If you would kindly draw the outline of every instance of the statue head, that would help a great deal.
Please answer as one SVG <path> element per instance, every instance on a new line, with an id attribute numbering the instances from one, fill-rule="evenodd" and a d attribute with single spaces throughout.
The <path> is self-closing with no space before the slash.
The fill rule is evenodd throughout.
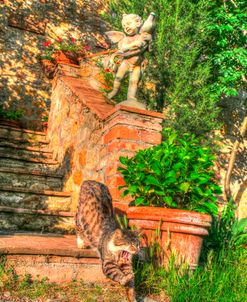
<path id="1" fill-rule="evenodd" d="M 140 28 L 142 24 L 142 20 L 141 17 L 135 14 L 123 14 L 122 23 L 123 28 L 125 33 L 130 36 L 133 36 L 138 33 Z"/>

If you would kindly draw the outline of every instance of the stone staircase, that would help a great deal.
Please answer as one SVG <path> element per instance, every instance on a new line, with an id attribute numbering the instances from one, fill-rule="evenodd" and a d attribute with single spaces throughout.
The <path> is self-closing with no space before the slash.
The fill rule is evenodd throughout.
<path id="1" fill-rule="evenodd" d="M 52 160 L 52 153 L 48 149 L 48 142 L 46 139 L 45 133 L 22 129 L 9 127 L 0 125 L 0 229 L 10 231 L 23 231 L 23 230 L 43 232 L 70 233 L 74 231 L 74 213 L 70 213 L 71 195 L 69 192 L 62 192 L 62 186 L 63 174 L 58 162 Z"/>
<path id="2" fill-rule="evenodd" d="M 52 159 L 52 153 L 48 149 L 48 143 L 45 133 L 18 128 L 0 125 L 0 255 L 5 255 L 9 266 L 13 265 L 18 274 L 29 274 L 33 276 L 48 277 L 51 281 L 60 282 L 70 281 L 84 277 L 85 281 L 94 281 L 93 275 L 89 278 L 85 277 L 89 272 L 95 272 L 96 276 L 103 280 L 98 257 L 96 252 L 91 250 L 82 251 L 76 248 L 76 243 L 74 221 L 74 213 L 70 211 L 71 203 L 71 192 L 63 192 L 63 184 L 64 170 L 58 162 Z M 84 276 L 81 272 L 88 272 Z"/>

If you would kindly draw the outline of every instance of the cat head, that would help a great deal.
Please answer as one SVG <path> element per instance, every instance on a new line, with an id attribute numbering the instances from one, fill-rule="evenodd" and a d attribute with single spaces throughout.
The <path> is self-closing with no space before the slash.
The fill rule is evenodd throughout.
<path id="1" fill-rule="evenodd" d="M 130 261 L 133 255 L 139 252 L 139 248 L 140 244 L 138 237 L 139 233 L 137 231 L 127 230 L 116 229 L 114 232 L 108 245 L 108 248 L 111 253 L 117 255 L 118 259 L 122 260 L 126 262 Z"/>

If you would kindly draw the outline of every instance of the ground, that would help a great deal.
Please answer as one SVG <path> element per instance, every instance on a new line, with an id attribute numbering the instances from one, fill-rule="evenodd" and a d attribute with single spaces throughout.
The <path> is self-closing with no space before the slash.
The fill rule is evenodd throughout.
<path id="1" fill-rule="evenodd" d="M 77 281 L 63 285 L 59 285 L 54 283 L 50 283 L 45 280 L 41 281 L 31 281 L 27 275 L 22 280 L 0 281 L 0 302 L 72 302 L 127 302 L 125 291 L 123 287 L 109 281 L 109 284 L 85 284 Z M 159 297 L 145 298 L 145 300 L 139 295 L 138 301 L 140 302 L 144 301 L 149 302 L 169 302 L 169 298 Z M 16 279 L 16 276 L 12 277 Z"/>

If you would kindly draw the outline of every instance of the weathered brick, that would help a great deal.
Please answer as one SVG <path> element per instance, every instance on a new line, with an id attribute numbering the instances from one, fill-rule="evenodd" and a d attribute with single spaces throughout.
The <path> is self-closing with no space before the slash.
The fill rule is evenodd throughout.
<path id="1" fill-rule="evenodd" d="M 125 185 L 125 181 L 123 179 L 119 174 L 115 174 L 115 175 L 106 178 L 106 185 L 110 187 L 116 187 Z"/>
<path id="2" fill-rule="evenodd" d="M 115 139 L 120 139 L 137 140 L 138 142 L 139 138 L 140 140 L 138 131 L 139 130 L 124 126 L 118 126 L 109 130 L 109 132 L 105 134 L 105 135 L 103 138 L 103 142 L 106 144 Z"/>
<path id="3" fill-rule="evenodd" d="M 130 125 L 136 128 L 143 129 L 141 128 L 146 129 L 155 130 L 160 132 L 162 129 L 162 119 L 145 116 L 140 116 L 136 114 L 134 114 L 123 112 L 119 112 L 119 114 L 115 116 L 110 120 L 106 123 L 105 122 L 103 131 L 106 131 L 111 128 L 115 126 L 123 125 L 126 126 Z"/>
<path id="4" fill-rule="evenodd" d="M 111 176 L 117 173 L 117 170 L 120 165 L 119 163 L 110 163 L 107 167 L 106 165 L 105 174 L 107 176 Z"/>
<path id="5" fill-rule="evenodd" d="M 139 134 L 142 142 L 145 142 L 156 145 L 157 144 L 161 143 L 162 136 L 161 133 L 148 131 L 146 130 L 143 130 L 139 131 Z"/>
<path id="6" fill-rule="evenodd" d="M 153 145 L 147 144 L 143 144 L 140 142 L 130 142 L 126 140 L 120 140 L 118 141 L 114 141 L 108 144 L 108 152 L 110 152 L 122 150 L 126 150 L 135 152 L 141 149 L 144 149 L 149 147 Z"/>

